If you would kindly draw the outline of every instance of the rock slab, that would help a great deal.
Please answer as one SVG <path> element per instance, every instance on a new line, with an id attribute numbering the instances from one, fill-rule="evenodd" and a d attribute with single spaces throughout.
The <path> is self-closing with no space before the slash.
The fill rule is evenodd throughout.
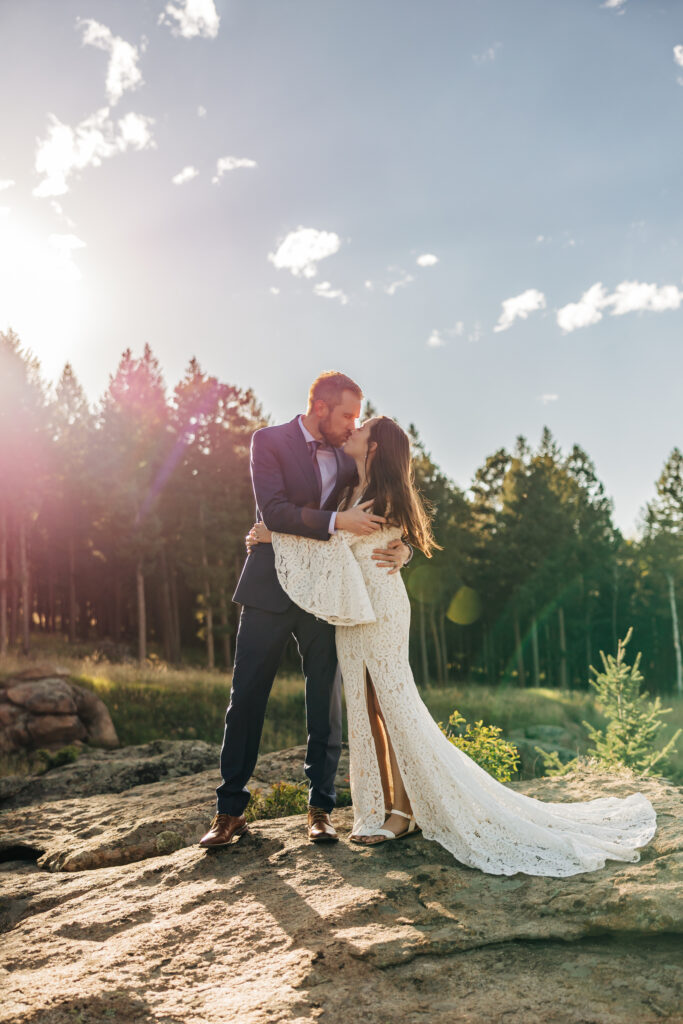
<path id="1" fill-rule="evenodd" d="M 104 747 L 116 747 L 120 743 L 106 705 L 95 693 L 74 683 L 65 675 L 55 670 L 33 668 L 0 682 L 0 753 L 26 752 L 41 748 L 57 748 L 77 741 Z"/>
<path id="2" fill-rule="evenodd" d="M 139 757 L 166 766 L 164 777 L 122 791 L 66 796 L 5 812 L 0 819 L 0 990 L 0 1024 L 105 1024 L 110 1021 L 221 1024 L 234 1019 L 247 1024 L 341 1024 L 395 1020 L 401 1024 L 521 1022 L 531 1024 L 683 1024 L 683 790 L 663 780 L 580 773 L 513 784 L 513 788 L 548 801 L 581 800 L 642 790 L 658 809 L 658 830 L 637 864 L 612 862 L 599 871 L 563 879 L 487 875 L 460 865 L 442 847 L 419 836 L 371 849 L 350 844 L 351 807 L 333 812 L 342 841 L 325 847 L 308 843 L 304 815 L 257 823 L 234 845 L 206 852 L 195 844 L 213 814 L 216 768 L 179 776 L 167 774 L 173 751 L 198 766 L 213 751 L 172 746 Z M 288 775 L 301 778 L 301 748 L 263 756 L 252 784 L 265 787 Z"/>
<path id="3" fill-rule="evenodd" d="M 106 815 L 99 796 L 83 798 L 81 812 L 73 805 L 70 839 L 65 817 L 59 829 L 63 850 L 75 852 L 86 841 L 103 844 L 103 834 L 87 837 L 87 828 L 104 827 L 131 851 L 131 861 L 87 871 L 46 871 L 29 862 L 7 862 L 0 874 L 3 939 L 0 952 L 1 1024 L 103 1024 L 107 1021 L 219 1024 L 235 1019 L 251 1024 L 320 1022 L 326 1024 L 361 1022 L 488 1024 L 518 1020 L 526 1024 L 680 1024 L 683 1001 L 683 855 L 680 824 L 682 791 L 660 780 L 637 781 L 658 809 L 659 829 L 637 865 L 610 862 L 602 871 L 561 879 L 492 876 L 460 866 L 442 847 L 419 837 L 370 849 L 348 843 L 352 809 L 334 812 L 341 842 L 323 847 L 307 842 L 304 816 L 258 822 L 234 845 L 207 852 L 194 845 L 176 848 L 174 836 L 198 813 L 210 811 L 208 792 L 192 776 L 136 788 Z M 519 788 L 545 799 L 579 799 L 633 791 L 633 780 L 571 776 L 519 784 Z M 134 859 L 135 829 L 153 824 L 141 814 L 154 801 L 160 851 L 142 860 Z M 66 802 L 41 807 L 43 834 L 50 833 L 50 812 Z"/>

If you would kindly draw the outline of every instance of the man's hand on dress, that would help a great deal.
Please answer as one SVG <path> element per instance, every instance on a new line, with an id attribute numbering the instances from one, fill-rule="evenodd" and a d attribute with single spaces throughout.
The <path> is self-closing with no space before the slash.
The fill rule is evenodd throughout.
<path id="1" fill-rule="evenodd" d="M 398 572 L 407 561 L 412 550 L 399 539 L 395 539 L 387 544 L 385 548 L 373 549 L 372 557 L 377 563 L 377 568 L 388 568 L 388 574 L 392 574 Z"/>
<path id="2" fill-rule="evenodd" d="M 342 529 L 361 536 L 370 534 L 380 529 L 387 520 L 383 517 L 373 514 L 370 507 L 373 503 L 371 499 L 345 511 L 338 512 L 335 524 L 336 529 Z"/>

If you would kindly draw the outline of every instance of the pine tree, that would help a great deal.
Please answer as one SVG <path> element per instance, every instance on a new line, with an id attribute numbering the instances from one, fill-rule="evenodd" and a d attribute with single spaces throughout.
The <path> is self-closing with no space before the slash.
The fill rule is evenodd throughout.
<path id="1" fill-rule="evenodd" d="M 683 695 L 683 659 L 677 602 L 680 598 L 681 585 L 683 578 L 683 454 L 680 449 L 674 447 L 656 484 L 657 496 L 646 506 L 643 549 L 648 571 L 654 572 L 655 578 L 663 581 L 670 614 L 676 677 L 676 687 L 679 695 Z"/>
<path id="2" fill-rule="evenodd" d="M 148 630 L 147 625 L 148 583 L 158 563 L 162 541 L 159 502 L 167 478 L 173 440 L 163 378 L 159 364 L 147 344 L 140 359 L 136 359 L 128 348 L 123 354 L 102 401 L 98 427 L 98 468 L 102 490 L 109 480 L 108 502 L 101 518 L 102 549 L 110 564 L 135 586 L 135 604 L 138 632 L 138 659 L 143 662 L 147 655 Z"/>
<path id="3" fill-rule="evenodd" d="M 0 655 L 7 652 L 9 644 L 14 640 L 19 609 L 21 613 L 22 652 L 28 655 L 32 608 L 30 575 L 32 530 L 43 499 L 46 465 L 45 389 L 41 379 L 39 362 L 29 351 L 22 348 L 18 335 L 11 329 L 0 333 Z M 8 609 L 11 613 L 8 631 Z"/>
<path id="4" fill-rule="evenodd" d="M 650 775 L 656 765 L 662 765 L 675 750 L 675 744 L 681 732 L 680 728 L 661 750 L 655 749 L 655 741 L 663 724 L 662 717 L 672 709 L 662 708 L 659 696 L 650 702 L 648 692 L 639 693 L 643 678 L 639 670 L 641 656 L 639 652 L 632 667 L 625 662 L 625 651 L 633 631 L 632 626 L 623 640 L 619 640 L 617 658 L 600 651 L 604 671 L 599 673 L 591 666 L 595 678 L 590 680 L 608 722 L 605 730 L 597 729 L 584 722 L 594 747 L 588 750 L 588 755 L 596 757 L 606 768 L 624 765 L 644 775 Z"/>

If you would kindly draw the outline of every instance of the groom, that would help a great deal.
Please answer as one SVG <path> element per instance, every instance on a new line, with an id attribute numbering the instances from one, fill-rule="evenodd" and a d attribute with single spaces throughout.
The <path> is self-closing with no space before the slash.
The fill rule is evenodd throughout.
<path id="1" fill-rule="evenodd" d="M 334 626 L 302 610 L 289 599 L 277 580 L 272 545 L 259 543 L 250 549 L 233 599 L 242 605 L 236 645 L 230 704 L 227 709 L 220 763 L 222 783 L 217 789 L 217 812 L 200 844 L 203 848 L 225 845 L 248 830 L 244 814 L 250 795 L 246 785 L 256 764 L 267 701 L 289 635 L 295 636 L 303 664 L 308 738 L 304 770 L 309 782 L 308 836 L 312 842 L 330 842 L 339 839 L 329 817 L 336 800 L 334 781 L 341 750 L 341 681 L 337 668 Z M 363 536 L 381 528 L 382 519 L 358 507 L 336 512 L 340 493 L 356 480 L 355 462 L 340 449 L 355 428 L 361 410 L 362 389 L 343 373 L 331 371 L 321 374 L 310 387 L 307 415 L 299 415 L 287 424 L 263 428 L 253 434 L 251 448 L 251 472 L 257 516 L 271 530 L 325 541 L 339 528 Z M 375 549 L 378 568 L 399 568 L 413 555 L 410 547 L 396 540 L 385 549 Z"/>

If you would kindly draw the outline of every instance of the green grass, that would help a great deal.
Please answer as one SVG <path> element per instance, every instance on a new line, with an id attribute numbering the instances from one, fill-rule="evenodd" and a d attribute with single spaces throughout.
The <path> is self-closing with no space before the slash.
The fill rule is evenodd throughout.
<path id="1" fill-rule="evenodd" d="M 225 712 L 230 696 L 230 676 L 224 672 L 195 668 L 172 668 L 154 659 L 143 665 L 94 663 L 87 658 L 75 658 L 53 653 L 45 657 L 46 663 L 64 669 L 78 682 L 98 693 L 108 707 L 122 745 L 139 744 L 158 738 L 199 739 L 214 743 L 222 742 Z M 436 721 L 446 722 L 456 708 L 470 723 L 482 718 L 485 725 L 499 726 L 504 736 L 517 729 L 541 724 L 563 726 L 581 723 L 584 719 L 595 725 L 600 723 L 601 717 L 590 692 L 567 692 L 541 688 L 494 687 L 472 684 L 422 690 L 420 695 Z M 306 739 L 304 686 L 301 675 L 281 675 L 276 680 L 268 705 L 261 746 L 263 753 L 304 743 Z M 664 704 L 673 708 L 664 731 L 668 736 L 683 723 L 683 700 L 672 697 L 664 700 Z M 25 659 L 10 655 L 0 661 L 0 678 L 27 667 Z M 670 777 L 683 781 L 683 742 L 679 742 L 679 752 L 675 755 Z M 0 765 L 0 774 L 7 769 Z"/>
<path id="2" fill-rule="evenodd" d="M 464 685 L 441 688 L 431 688 L 421 691 L 422 699 L 436 720 L 446 722 L 455 708 L 469 721 L 483 720 L 485 725 L 494 725 L 500 727 L 505 735 L 516 729 L 538 724 L 563 726 L 569 723 L 581 723 L 584 719 L 597 726 L 601 718 L 590 693 L 574 691 L 570 692 L 541 688 L 520 689 L 502 686 Z"/>
<path id="3" fill-rule="evenodd" d="M 216 743 L 222 740 L 225 712 L 230 696 L 230 676 L 222 672 L 203 669 L 172 668 L 161 662 L 138 664 L 95 664 L 86 659 L 60 657 L 50 659 L 52 664 L 69 672 L 74 680 L 98 693 L 109 708 L 122 745 L 143 743 L 158 738 L 186 739 L 195 738 Z M 470 722 L 480 718 L 487 724 L 500 726 L 505 734 L 515 728 L 536 724 L 562 725 L 568 722 L 597 721 L 598 716 L 589 694 L 470 685 L 426 689 L 420 694 L 436 721 L 446 721 L 456 707 Z M 300 675 L 280 675 L 276 680 L 269 700 L 261 748 L 265 752 L 304 743 L 306 739 L 304 683 Z M 27 665 L 21 658 L 11 656 L 0 661 L 0 675 L 7 675 Z"/>
<path id="4" fill-rule="evenodd" d="M 671 697 L 662 699 L 663 706 L 672 708 L 671 713 L 665 716 L 666 725 L 662 730 L 662 742 L 658 746 L 663 746 L 666 741 L 679 728 L 683 728 L 683 697 Z M 677 750 L 671 758 L 671 768 L 667 773 L 668 777 L 680 784 L 683 784 L 683 734 L 677 742 Z"/>

